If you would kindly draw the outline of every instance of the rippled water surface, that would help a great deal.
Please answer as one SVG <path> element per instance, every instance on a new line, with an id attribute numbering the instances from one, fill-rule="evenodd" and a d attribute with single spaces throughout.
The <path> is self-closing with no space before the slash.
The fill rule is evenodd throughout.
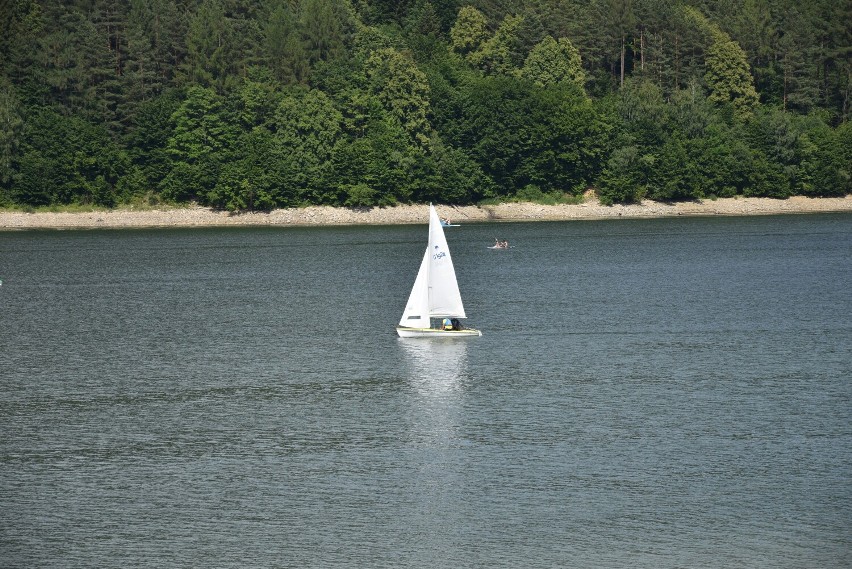
<path id="1" fill-rule="evenodd" d="M 464 225 L 447 231 L 471 325 L 482 328 L 484 337 L 462 340 L 400 340 L 393 334 L 426 245 L 426 225 L 377 227 L 5 232 L 0 241 L 0 567 L 584 567 L 849 567 L 852 551 L 852 215 L 801 216 Z M 497 236 L 516 246 L 503 252 L 486 249 Z"/>

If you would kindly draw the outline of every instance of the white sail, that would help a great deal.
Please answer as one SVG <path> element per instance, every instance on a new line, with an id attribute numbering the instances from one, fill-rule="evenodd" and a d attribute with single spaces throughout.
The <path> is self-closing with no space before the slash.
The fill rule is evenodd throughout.
<path id="1" fill-rule="evenodd" d="M 400 326 L 419 328 L 428 328 L 430 325 L 428 296 L 429 298 L 429 290 L 427 277 L 429 261 L 428 253 L 428 247 L 422 261 L 408 300 L 405 310 L 399 322 Z"/>
<path id="2" fill-rule="evenodd" d="M 427 277 L 429 285 L 429 316 L 434 317 L 466 318 L 459 290 L 452 260 L 440 219 L 434 207 L 430 204 L 430 216 L 428 253 L 429 263 Z"/>

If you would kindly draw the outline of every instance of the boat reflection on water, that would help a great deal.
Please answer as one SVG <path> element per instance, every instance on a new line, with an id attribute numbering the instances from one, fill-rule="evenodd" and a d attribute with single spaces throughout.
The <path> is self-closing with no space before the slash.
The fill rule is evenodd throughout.
<path id="1" fill-rule="evenodd" d="M 417 391 L 424 395 L 438 395 L 451 393 L 460 389 L 468 371 L 468 362 L 467 353 L 469 342 L 450 339 L 428 338 L 407 338 L 397 340 L 406 355 L 406 359 L 408 371 L 407 378 Z"/>
<path id="2" fill-rule="evenodd" d="M 405 391 L 408 395 L 404 426 L 406 430 L 405 479 L 406 500 L 408 504 L 405 525 L 412 536 L 416 536 L 419 546 L 432 555 L 428 566 L 445 567 L 457 566 L 458 561 L 453 553 L 458 551 L 458 528 L 467 523 L 457 506 L 468 494 L 463 490 L 481 482 L 479 478 L 471 481 L 468 470 L 470 441 L 466 435 L 465 392 L 469 380 L 467 351 L 470 342 L 448 339 L 399 338 L 399 344 L 404 354 Z"/>

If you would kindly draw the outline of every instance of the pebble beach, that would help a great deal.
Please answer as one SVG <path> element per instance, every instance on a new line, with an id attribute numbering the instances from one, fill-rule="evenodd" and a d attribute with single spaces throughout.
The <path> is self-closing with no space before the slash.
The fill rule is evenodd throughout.
<path id="1" fill-rule="evenodd" d="M 384 225 L 428 223 L 428 214 L 426 205 L 400 205 L 392 207 L 344 208 L 317 206 L 248 213 L 234 213 L 218 211 L 198 206 L 192 207 L 135 210 L 129 209 L 83 212 L 38 212 L 0 211 L 0 230 L 49 229 L 135 228 L 156 227 L 267 226 Z M 496 205 L 466 206 L 436 205 L 439 215 L 459 224 L 479 222 L 554 221 L 623 218 L 650 218 L 684 216 L 740 216 L 842 212 L 852 212 L 852 195 L 840 198 L 819 198 L 793 197 L 782 200 L 766 198 L 728 198 L 690 202 L 668 203 L 645 201 L 640 204 L 604 206 L 592 198 L 578 205 L 544 205 L 528 203 L 508 203 Z"/>

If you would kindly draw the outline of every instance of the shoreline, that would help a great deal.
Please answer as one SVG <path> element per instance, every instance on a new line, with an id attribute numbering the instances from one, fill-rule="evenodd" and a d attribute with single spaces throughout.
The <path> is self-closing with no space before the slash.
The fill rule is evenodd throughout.
<path id="1" fill-rule="evenodd" d="M 229 213 L 198 206 L 194 207 L 144 210 L 122 209 L 86 212 L 37 212 L 33 213 L 0 211 L 0 230 L 126 228 L 170 228 L 236 226 L 312 226 L 424 224 L 428 222 L 425 205 L 399 205 L 391 207 L 358 208 L 354 209 L 325 206 L 274 210 L 267 213 Z M 497 205 L 471 206 L 436 205 L 440 215 L 451 219 L 453 223 L 586 220 L 691 216 L 736 216 L 852 212 L 852 194 L 841 198 L 821 198 L 793 197 L 782 200 L 767 198 L 725 198 L 695 202 L 668 203 L 644 201 L 640 204 L 605 206 L 592 199 L 577 205 L 543 205 L 528 203 L 509 203 Z"/>

